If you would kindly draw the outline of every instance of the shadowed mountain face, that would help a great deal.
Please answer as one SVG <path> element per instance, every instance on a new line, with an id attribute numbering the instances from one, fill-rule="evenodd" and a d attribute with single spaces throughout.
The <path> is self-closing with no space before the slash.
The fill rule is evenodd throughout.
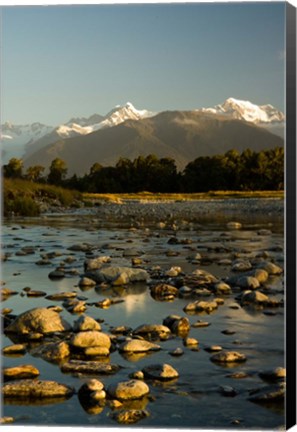
<path id="1" fill-rule="evenodd" d="M 217 154 L 222 154 L 231 149 L 235 149 L 241 152 L 248 148 L 257 151 L 269 149 L 278 146 L 283 146 L 283 139 L 271 133 L 265 129 L 244 121 L 227 118 L 226 116 L 198 111 L 166 111 L 153 117 L 136 120 L 128 120 L 114 127 L 99 130 L 90 134 L 67 139 L 61 139 L 40 149 L 23 160 L 26 167 L 39 164 L 48 168 L 54 158 L 61 158 L 66 162 L 68 169 L 68 175 L 82 175 L 89 172 L 91 166 L 96 162 L 106 166 L 114 166 L 121 156 L 132 160 L 141 155 L 146 156 L 153 153 L 158 157 L 170 157 L 174 159 L 179 170 L 183 169 L 187 163 L 200 156 L 211 156 Z"/>

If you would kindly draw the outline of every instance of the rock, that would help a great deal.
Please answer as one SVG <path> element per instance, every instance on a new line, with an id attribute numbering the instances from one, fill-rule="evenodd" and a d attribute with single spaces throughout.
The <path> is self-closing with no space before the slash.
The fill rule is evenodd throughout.
<path id="1" fill-rule="evenodd" d="M 238 277 L 237 284 L 238 286 L 243 289 L 256 289 L 260 287 L 260 282 L 255 277 L 249 276 L 243 276 L 239 278 Z"/>
<path id="2" fill-rule="evenodd" d="M 189 304 L 185 306 L 183 310 L 186 312 L 195 312 L 204 311 L 208 313 L 209 313 L 218 308 L 218 304 L 214 301 L 211 301 L 209 302 L 197 300 L 197 301 L 190 303 Z"/>
<path id="3" fill-rule="evenodd" d="M 220 389 L 221 394 L 224 396 L 229 397 L 233 397 L 237 395 L 238 393 L 233 387 L 229 386 L 221 386 Z"/>
<path id="4" fill-rule="evenodd" d="M 194 338 L 190 338 L 188 337 L 183 340 L 184 345 L 188 347 L 195 346 L 197 346 L 199 342 L 198 341 L 198 340 Z"/>
<path id="5" fill-rule="evenodd" d="M 12 295 L 16 295 L 19 293 L 16 291 L 14 291 L 8 288 L 1 288 L 0 291 L 0 297 L 1 301 L 5 301 L 6 299 Z"/>
<path id="6" fill-rule="evenodd" d="M 239 260 L 235 260 L 232 264 L 231 270 L 237 272 L 244 272 L 250 270 L 252 267 L 251 263 L 249 261 L 240 259 Z"/>
<path id="7" fill-rule="evenodd" d="M 202 321 L 198 320 L 198 321 L 192 324 L 191 326 L 194 328 L 200 328 L 207 327 L 211 324 L 208 322 Z"/>
<path id="8" fill-rule="evenodd" d="M 139 399 L 149 394 L 149 389 L 148 385 L 144 382 L 140 380 L 134 380 L 136 379 L 128 381 L 110 384 L 107 390 L 110 397 L 117 399 L 121 401 L 132 400 Z"/>
<path id="9" fill-rule="evenodd" d="M 143 254 L 143 251 L 140 251 L 134 248 L 128 248 L 126 249 L 125 249 L 123 253 L 123 257 L 136 257 Z"/>
<path id="10" fill-rule="evenodd" d="M 171 365 L 167 364 L 154 364 L 144 367 L 142 370 L 144 374 L 145 377 L 164 381 L 173 379 L 178 378 L 179 374 L 178 373 Z"/>
<path id="11" fill-rule="evenodd" d="M 108 363 L 96 361 L 69 360 L 71 361 L 62 364 L 61 369 L 62 373 L 79 373 L 85 375 L 91 374 L 100 375 L 100 374 L 104 375 L 108 375 L 115 374 L 119 370 L 119 366 Z"/>
<path id="12" fill-rule="evenodd" d="M 259 373 L 259 376 L 264 379 L 270 381 L 275 381 L 284 380 L 286 377 L 286 369 L 282 367 L 277 367 L 277 368 L 270 370 L 263 371 Z"/>
<path id="13" fill-rule="evenodd" d="M 172 332 L 178 335 L 183 336 L 187 335 L 189 333 L 190 329 L 190 323 L 187 317 L 182 317 L 178 315 L 170 315 L 164 319 L 163 322 L 164 325 L 169 327 Z"/>
<path id="14" fill-rule="evenodd" d="M 217 345 L 212 345 L 210 346 L 205 348 L 205 351 L 210 352 L 218 352 L 223 350 L 223 348 L 221 346 Z"/>
<path id="15" fill-rule="evenodd" d="M 85 399 L 90 399 L 90 402 L 95 402 L 100 401 L 106 398 L 106 393 L 104 390 L 104 384 L 100 381 L 96 379 L 90 379 L 82 385 L 79 390 L 79 395 Z"/>
<path id="16" fill-rule="evenodd" d="M 132 379 L 142 380 L 144 379 L 144 375 L 142 371 L 136 371 L 132 373 L 128 376 Z"/>
<path id="17" fill-rule="evenodd" d="M 65 277 L 65 272 L 61 270 L 55 270 L 51 272 L 48 275 L 49 278 L 52 279 L 61 279 Z"/>
<path id="18" fill-rule="evenodd" d="M 243 372 L 235 372 L 229 375 L 227 375 L 228 378 L 239 379 L 243 379 L 248 377 L 249 375 L 247 373 Z"/>
<path id="19" fill-rule="evenodd" d="M 286 391 L 286 387 L 285 383 L 279 383 L 281 384 L 277 384 L 266 386 L 262 388 L 256 390 L 250 391 L 250 396 L 248 399 L 251 401 L 259 403 L 263 403 L 276 402 L 283 401 L 285 397 Z"/>
<path id="20" fill-rule="evenodd" d="M 268 272 L 265 270 L 261 268 L 257 268 L 257 269 L 251 271 L 251 272 L 247 275 L 252 276 L 258 280 L 262 284 L 266 282 L 269 276 Z"/>
<path id="21" fill-rule="evenodd" d="M 221 333 L 225 335 L 232 335 L 236 333 L 236 331 L 229 329 L 225 329 L 227 330 L 223 330 Z"/>
<path id="22" fill-rule="evenodd" d="M 59 293 L 58 293 L 46 296 L 46 299 L 55 301 L 66 300 L 64 299 L 74 298 L 78 295 L 77 294 L 76 292 L 61 292 Z"/>
<path id="23" fill-rule="evenodd" d="M 33 355 L 42 357 L 45 360 L 51 362 L 59 362 L 70 356 L 70 351 L 69 344 L 64 341 L 60 341 L 62 342 L 55 342 L 42 345 L 33 350 L 32 353 Z"/>
<path id="24" fill-rule="evenodd" d="M 228 295 L 232 293 L 231 287 L 227 284 L 223 282 L 219 282 L 214 285 L 215 293 L 218 294 Z"/>
<path id="25" fill-rule="evenodd" d="M 132 332 L 132 328 L 127 326 L 116 326 L 111 329 L 111 333 L 114 335 L 124 335 L 128 334 Z"/>
<path id="26" fill-rule="evenodd" d="M 109 349 L 105 347 L 101 347 L 93 346 L 95 347 L 91 347 L 85 348 L 84 352 L 86 356 L 108 356 L 110 353 Z"/>
<path id="27" fill-rule="evenodd" d="M 78 285 L 81 287 L 88 287 L 95 286 L 96 284 L 96 283 L 93 279 L 86 277 L 82 277 L 79 281 Z"/>
<path id="28" fill-rule="evenodd" d="M 66 308 L 68 312 L 75 313 L 81 313 L 85 311 L 86 309 L 86 302 L 75 299 L 65 299 L 62 305 Z"/>
<path id="29" fill-rule="evenodd" d="M 149 325 L 147 323 L 136 328 L 133 332 L 134 335 L 140 335 L 144 337 L 144 338 L 153 339 L 157 337 L 158 339 L 165 340 L 169 337 L 171 333 L 169 328 L 164 325 L 157 324 L 153 324 Z"/>
<path id="30" fill-rule="evenodd" d="M 128 352 L 126 353 L 133 352 L 138 353 L 150 351 L 156 351 L 161 349 L 162 348 L 158 345 L 145 340 L 133 339 L 122 343 L 119 347 L 119 351 L 122 352 Z"/>
<path id="31" fill-rule="evenodd" d="M 69 247 L 68 250 L 78 252 L 76 251 L 86 252 L 91 251 L 92 247 L 90 244 L 86 243 L 81 243 L 79 244 L 75 244 Z"/>
<path id="32" fill-rule="evenodd" d="M 3 385 L 2 392 L 4 398 L 11 399 L 19 399 L 24 400 L 25 398 L 30 399 L 55 398 L 67 398 L 73 395 L 74 391 L 72 387 L 52 381 L 39 380 L 33 379 L 27 379 L 7 383 Z"/>
<path id="33" fill-rule="evenodd" d="M 27 297 L 42 297 L 46 296 L 46 292 L 37 290 L 31 290 L 31 289 L 27 291 Z"/>
<path id="34" fill-rule="evenodd" d="M 33 378 L 39 376 L 40 372 L 37 368 L 31 365 L 21 365 L 19 366 L 11 367 L 3 369 L 3 375 L 4 381 L 12 380 L 16 380 L 28 378 Z"/>
<path id="35" fill-rule="evenodd" d="M 85 315 L 81 315 L 74 323 L 73 326 L 73 330 L 74 332 L 93 331 L 100 331 L 101 327 L 99 323 L 93 318 Z"/>
<path id="36" fill-rule="evenodd" d="M 103 309 L 105 308 L 109 308 L 112 304 L 112 303 L 111 299 L 107 298 L 100 301 L 95 304 L 96 307 L 99 307 Z"/>
<path id="37" fill-rule="evenodd" d="M 104 267 L 96 272 L 97 277 L 103 279 L 102 282 L 108 282 L 116 285 L 132 283 L 137 282 L 145 282 L 148 280 L 149 276 L 146 270 L 136 268 L 124 267 Z"/>
<path id="38" fill-rule="evenodd" d="M 112 418 L 118 422 L 120 424 L 133 424 L 149 416 L 149 414 L 147 410 L 141 410 L 131 409 L 129 410 L 122 410 L 118 412 L 116 412 L 112 414 Z"/>
<path id="39" fill-rule="evenodd" d="M 16 420 L 12 417 L 4 416 L 6 417 L 1 417 L 0 420 L 0 424 L 5 424 L 12 423 Z"/>
<path id="40" fill-rule="evenodd" d="M 111 260 L 110 256 L 102 256 L 94 258 L 85 260 L 84 264 L 84 268 L 85 272 L 87 271 L 100 269 L 103 265 L 104 264 L 109 263 Z"/>
<path id="41" fill-rule="evenodd" d="M 20 315 L 10 324 L 6 328 L 4 333 L 16 333 L 20 335 L 26 336 L 30 336 L 31 333 L 36 333 L 45 334 L 55 332 L 62 332 L 71 330 L 71 326 L 63 319 L 62 319 L 58 313 L 52 310 L 45 308 L 36 308 L 25 312 Z"/>
<path id="42" fill-rule="evenodd" d="M 26 354 L 26 345 L 24 344 L 15 344 L 13 345 L 7 346 L 2 349 L 2 353 L 5 355 Z"/>
<path id="43" fill-rule="evenodd" d="M 151 294 L 153 298 L 161 299 L 165 299 L 168 297 L 176 297 L 178 294 L 179 290 L 175 287 L 171 285 L 161 283 L 163 284 L 160 284 L 150 287 Z"/>
<path id="44" fill-rule="evenodd" d="M 265 304 L 269 301 L 269 297 L 259 291 L 252 291 L 248 290 L 243 292 L 240 298 L 240 302 L 242 306 L 252 304 Z"/>
<path id="45" fill-rule="evenodd" d="M 166 276 L 171 277 L 177 277 L 182 271 L 181 267 L 175 266 L 173 268 L 172 266 L 169 270 L 168 269 L 165 273 Z"/>
<path id="46" fill-rule="evenodd" d="M 184 354 L 184 351 L 179 347 L 169 352 L 170 355 L 175 356 L 180 356 Z"/>
<path id="47" fill-rule="evenodd" d="M 246 361 L 246 357 L 244 354 L 233 351 L 221 351 L 211 357 L 212 362 L 225 363 L 242 362 Z"/>
<path id="48" fill-rule="evenodd" d="M 266 261 L 259 263 L 257 266 L 258 269 L 262 269 L 266 271 L 269 275 L 278 275 L 283 273 L 283 269 L 275 264 L 271 262 L 267 261 Z"/>
<path id="49" fill-rule="evenodd" d="M 96 331 L 83 331 L 73 335 L 69 342 L 72 346 L 80 348 L 99 347 L 103 347 L 109 349 L 111 345 L 111 343 L 110 339 L 108 335 L 102 332 Z"/>

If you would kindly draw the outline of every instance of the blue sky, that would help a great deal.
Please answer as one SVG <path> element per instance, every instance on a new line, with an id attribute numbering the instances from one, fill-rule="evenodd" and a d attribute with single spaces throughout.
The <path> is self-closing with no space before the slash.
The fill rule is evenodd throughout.
<path id="1" fill-rule="evenodd" d="M 19 6 L 2 8 L 2 121 L 10 121 L 19 125 L 36 121 L 52 125 L 67 121 L 74 116 L 88 116 L 94 113 L 105 114 L 116 105 L 131 101 L 136 108 L 155 111 L 207 107 L 220 103 L 230 96 L 260 104 L 269 103 L 284 111 L 284 62 L 285 2 L 265 3 L 209 3 L 125 5 L 57 6 Z"/>

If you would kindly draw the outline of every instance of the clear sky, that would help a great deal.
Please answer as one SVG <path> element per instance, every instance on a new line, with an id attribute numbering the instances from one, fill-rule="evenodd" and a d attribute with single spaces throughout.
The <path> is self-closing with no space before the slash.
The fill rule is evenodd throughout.
<path id="1" fill-rule="evenodd" d="M 211 106 L 221 103 L 230 96 L 260 104 L 269 103 L 284 111 L 285 1 L 272 3 L 202 3 L 174 4 L 62 6 L 26 6 L 2 7 L 2 109 L 1 122 L 10 121 L 16 124 L 23 124 L 37 121 L 54 126 L 76 116 L 89 116 L 95 113 L 104 115 L 116 105 L 130 101 L 136 108 L 157 111 L 179 109 L 186 110 Z"/>

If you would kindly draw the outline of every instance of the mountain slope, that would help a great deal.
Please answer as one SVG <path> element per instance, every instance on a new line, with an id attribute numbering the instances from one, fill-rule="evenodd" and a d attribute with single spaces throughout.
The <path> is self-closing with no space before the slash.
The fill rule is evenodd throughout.
<path id="1" fill-rule="evenodd" d="M 26 166 L 38 164 L 48 167 L 53 159 L 58 157 L 64 160 L 68 167 L 68 174 L 82 175 L 88 172 L 93 163 L 98 162 L 104 165 L 114 165 L 120 157 L 134 159 L 140 155 L 145 156 L 149 154 L 154 154 L 158 157 L 172 157 L 176 162 L 178 168 L 183 169 L 187 163 L 199 156 L 210 156 L 223 153 L 231 149 L 236 149 L 240 152 L 247 148 L 257 151 L 283 145 L 283 140 L 264 129 L 244 121 L 231 119 L 225 116 L 197 111 L 182 112 L 178 111 L 167 111 L 153 117 L 137 120 L 128 120 L 116 126 L 99 130 L 84 136 L 76 137 L 65 140 L 60 140 L 43 148 L 26 158 L 24 162 Z"/>

